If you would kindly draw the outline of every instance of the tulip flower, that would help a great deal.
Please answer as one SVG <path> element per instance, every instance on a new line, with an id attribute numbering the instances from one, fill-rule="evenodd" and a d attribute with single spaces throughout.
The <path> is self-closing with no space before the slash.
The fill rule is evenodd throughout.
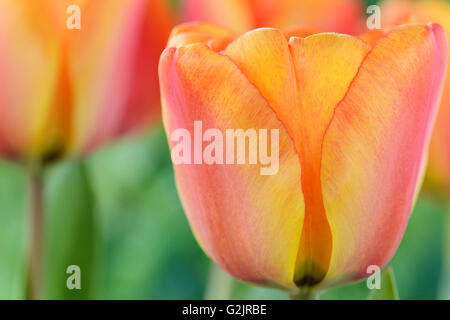
<path id="1" fill-rule="evenodd" d="M 160 60 L 159 69 L 164 125 L 172 151 L 180 142 L 174 134 L 177 129 L 187 130 L 194 137 L 196 121 L 201 121 L 203 130 L 211 129 L 221 133 L 231 128 L 279 130 L 279 171 L 272 175 L 260 175 L 260 166 L 253 164 L 197 163 L 174 165 L 177 186 L 182 203 L 192 228 L 202 248 L 217 264 L 234 276 L 248 282 L 294 290 L 314 290 L 367 277 L 367 268 L 372 265 L 383 267 L 392 257 L 402 238 L 420 182 L 447 61 L 448 47 L 444 30 L 437 24 L 400 26 L 375 38 L 368 36 L 359 38 L 343 34 L 325 33 L 287 37 L 277 29 L 268 28 L 256 29 L 238 36 L 220 27 L 202 23 L 192 23 L 176 27 Z M 213 144 L 212 139 L 204 136 L 203 140 Z"/>
<path id="2" fill-rule="evenodd" d="M 42 298 L 43 222 L 43 163 L 66 156 L 80 155 L 122 134 L 151 121 L 159 111 L 159 93 L 157 71 L 159 57 L 165 46 L 171 27 L 167 0 L 110 0 L 106 1 L 86 0 L 35 0 L 29 1 L 1 0 L 0 5 L 0 100 L 0 155 L 26 164 L 28 168 L 30 201 L 28 258 L 27 269 L 27 294 L 29 298 Z"/>
<path id="3" fill-rule="evenodd" d="M 441 102 L 435 126 L 430 145 L 428 167 L 425 175 L 424 190 L 433 194 L 441 202 L 448 212 L 450 208 L 449 196 L 450 192 L 450 129 L 448 124 L 450 120 L 450 75 L 447 73 Z M 450 2 L 441 0 L 411 1 L 390 0 L 381 2 L 382 23 L 387 26 L 405 22 L 421 22 L 426 23 L 430 21 L 435 21 L 441 24 L 446 31 L 449 41 L 450 23 Z M 439 299 L 450 299 L 450 215 L 446 214 L 444 224 L 443 222 L 444 232 L 442 251 L 443 261 L 439 292 Z"/>
<path id="4" fill-rule="evenodd" d="M 448 124 L 450 120 L 450 75 L 447 74 L 441 103 L 435 127 L 430 146 L 429 158 L 429 162 L 424 185 L 427 190 L 439 193 L 446 194 L 450 193 L 450 128 Z M 381 3 L 382 21 L 383 25 L 387 26 L 405 22 L 419 22 L 426 23 L 433 21 L 440 23 L 449 35 L 450 29 L 450 2 L 441 0 L 414 1 L 406 1 L 390 0 Z"/>
<path id="5" fill-rule="evenodd" d="M 182 0 L 181 5 L 185 21 L 203 21 L 226 27 L 236 32 L 241 33 L 259 27 L 274 27 L 283 29 L 295 27 L 300 28 L 311 28 L 323 31 L 329 31 L 349 33 L 353 33 L 360 28 L 360 21 L 363 11 L 360 1 L 356 0 L 219 0 L 215 1 L 205 0 Z"/>
<path id="6" fill-rule="evenodd" d="M 168 4 L 164 0 L 100 1 L 73 0 L 57 1 L 41 0 L 25 1 L 5 0 L 0 2 L 0 80 L 2 84 L 0 91 L 0 151 L 2 155 L 14 158 L 40 159 L 50 157 L 82 153 L 140 125 L 150 122 L 158 112 L 159 96 L 157 69 L 159 56 L 164 48 L 171 28 Z M 74 5 L 79 8 L 79 28 L 69 28 L 72 12 L 69 7 Z"/>

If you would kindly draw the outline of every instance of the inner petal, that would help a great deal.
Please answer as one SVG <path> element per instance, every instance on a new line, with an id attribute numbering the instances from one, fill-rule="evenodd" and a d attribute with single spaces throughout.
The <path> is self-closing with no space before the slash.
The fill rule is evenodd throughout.
<path id="1" fill-rule="evenodd" d="M 333 246 L 332 235 L 324 207 L 320 174 L 323 137 L 333 117 L 335 107 L 343 99 L 363 60 L 370 49 L 368 45 L 356 38 L 343 35 L 331 34 L 318 34 L 303 39 L 294 37 L 290 39 L 290 46 L 296 74 L 298 119 L 292 124 L 295 143 L 302 169 L 301 183 L 305 201 L 305 217 L 295 266 L 294 281 L 299 287 L 316 285 L 323 279 L 328 270 Z"/>
<path id="2" fill-rule="evenodd" d="M 264 28 L 248 32 L 231 43 L 224 52 L 260 91 L 285 127 L 294 144 L 302 169 L 302 175 L 300 181 L 305 201 L 305 215 L 300 238 L 295 265 L 294 280 L 298 286 L 311 286 L 321 281 L 328 270 L 332 247 L 332 236 L 323 203 L 320 175 L 322 143 L 325 132 L 332 118 L 336 105 L 343 99 L 363 60 L 370 49 L 369 45 L 357 38 L 338 34 L 326 33 L 313 35 L 305 38 L 293 37 L 288 42 L 283 34 L 275 29 Z"/>

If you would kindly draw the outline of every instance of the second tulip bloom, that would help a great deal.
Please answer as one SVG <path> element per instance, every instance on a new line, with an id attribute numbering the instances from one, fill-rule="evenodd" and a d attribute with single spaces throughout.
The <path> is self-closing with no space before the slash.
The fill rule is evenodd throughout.
<path id="1" fill-rule="evenodd" d="M 54 1 L 42 0 L 25 1 L 1 0 L 0 5 L 0 107 L 0 155 L 16 160 L 41 159 L 78 155 L 97 147 L 123 133 L 144 125 L 149 125 L 159 113 L 159 95 L 157 69 L 159 56 L 164 47 L 171 28 L 171 14 L 167 0 L 132 0 L 128 1 L 114 0 L 107 1 L 63 0 Z M 79 28 L 69 29 L 66 22 L 71 21 L 70 6 L 78 8 Z"/>

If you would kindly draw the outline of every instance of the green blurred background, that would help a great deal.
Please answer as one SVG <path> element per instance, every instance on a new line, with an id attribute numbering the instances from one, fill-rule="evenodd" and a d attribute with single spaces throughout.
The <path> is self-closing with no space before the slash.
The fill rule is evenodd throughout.
<path id="1" fill-rule="evenodd" d="M 203 299 L 211 263 L 196 243 L 180 204 L 175 186 L 169 151 L 163 129 L 160 124 L 149 132 L 128 137 L 103 148 L 83 161 L 75 160 L 51 166 L 47 172 L 45 193 L 47 210 L 45 219 L 46 235 L 46 297 L 52 299 Z M 422 194 L 417 201 L 401 245 L 389 265 L 393 267 L 401 299 L 431 299 L 442 298 L 444 249 L 443 244 L 446 211 L 444 205 L 435 199 Z M 25 176 L 21 168 L 0 160 L 0 299 L 23 299 L 25 292 L 25 263 L 27 234 L 25 196 Z M 230 298 L 245 299 L 286 299 L 287 295 L 280 291 L 257 287 L 234 280 Z M 365 299 L 367 294 L 366 282 L 362 282 L 330 290 L 321 296 L 326 299 Z M 73 264 L 80 265 L 82 290 L 66 290 L 66 267 Z M 366 1 L 371 5 L 378 1 Z"/>

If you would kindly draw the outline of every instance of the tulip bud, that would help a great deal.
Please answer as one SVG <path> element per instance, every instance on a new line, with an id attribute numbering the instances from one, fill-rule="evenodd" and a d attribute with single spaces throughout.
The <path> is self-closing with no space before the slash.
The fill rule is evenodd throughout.
<path id="1" fill-rule="evenodd" d="M 41 159 L 81 153 L 108 141 L 119 134 L 134 128 L 144 122 L 148 123 L 157 108 L 159 100 L 157 69 L 158 58 L 165 45 L 170 29 L 170 19 L 167 4 L 162 0 L 101 1 L 69 0 L 53 1 L 41 0 L 25 1 L 5 0 L 0 2 L 0 112 L 0 153 L 11 158 Z M 158 29 L 153 28 L 154 21 L 159 21 Z"/>
<path id="2" fill-rule="evenodd" d="M 161 56 L 159 68 L 164 124 L 171 149 L 181 142 L 171 138 L 176 129 L 185 129 L 194 137 L 194 122 L 201 121 L 203 131 L 210 129 L 224 133 L 231 129 L 247 131 L 254 129 L 278 130 L 279 171 L 271 175 L 260 175 L 261 163 L 181 163 L 174 165 L 176 181 L 182 203 L 192 228 L 201 246 L 212 259 L 235 277 L 254 283 L 291 289 L 329 286 L 367 277 L 367 267 L 373 265 L 382 267 L 390 260 L 402 238 L 420 182 L 446 65 L 448 52 L 446 34 L 439 25 L 404 25 L 386 33 L 358 38 L 342 34 L 326 33 L 288 37 L 279 30 L 269 28 L 257 29 L 236 37 L 232 32 L 209 24 L 195 23 L 175 27 L 168 46 Z M 219 143 L 214 146 L 227 152 L 237 151 Z"/>

